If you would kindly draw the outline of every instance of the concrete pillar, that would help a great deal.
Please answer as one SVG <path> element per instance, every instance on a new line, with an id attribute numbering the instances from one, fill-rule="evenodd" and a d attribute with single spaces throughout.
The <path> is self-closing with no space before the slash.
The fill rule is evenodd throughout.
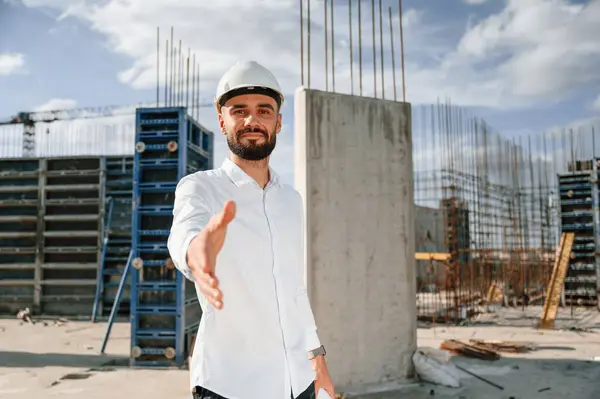
<path id="1" fill-rule="evenodd" d="M 295 93 L 295 185 L 305 200 L 307 264 L 307 285 L 321 340 L 328 352 L 327 359 L 334 383 L 342 391 L 360 393 L 412 379 L 413 371 L 411 357 L 416 347 L 416 313 L 414 213 L 411 125 L 411 104 L 303 89 Z"/>

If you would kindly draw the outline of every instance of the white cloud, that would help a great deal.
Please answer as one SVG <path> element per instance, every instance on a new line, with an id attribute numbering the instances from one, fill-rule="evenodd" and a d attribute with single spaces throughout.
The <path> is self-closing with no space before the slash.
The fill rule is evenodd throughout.
<path id="1" fill-rule="evenodd" d="M 54 98 L 45 103 L 34 108 L 34 110 L 38 112 L 43 111 L 48 111 L 63 110 L 75 108 L 77 104 L 77 101 L 72 99 Z"/>
<path id="2" fill-rule="evenodd" d="M 451 97 L 454 104 L 496 107 L 516 107 L 564 100 L 583 86 L 600 82 L 600 25 L 600 0 L 592 0 L 586 5 L 573 5 L 567 0 L 509 0 L 501 12 L 470 24 L 458 42 L 449 42 L 451 24 L 433 20 L 424 10 L 406 9 L 404 14 L 407 99 L 414 103 L 432 103 L 439 97 Z M 64 17 L 73 16 L 89 23 L 92 29 L 106 37 L 108 49 L 131 58 L 131 65 L 118 73 L 120 81 L 136 88 L 149 88 L 156 84 L 156 26 L 161 26 L 160 79 L 164 79 L 165 41 L 170 35 L 168 21 L 174 21 L 176 46 L 182 38 L 184 54 L 191 48 L 199 65 L 204 99 L 210 100 L 217 78 L 238 59 L 255 59 L 273 70 L 289 94 L 300 84 L 300 50 L 298 1 L 294 0 L 270 0 L 202 2 L 187 0 L 170 2 L 131 0 L 126 2 L 118 0 L 87 3 L 76 0 L 54 0 L 49 3 L 36 0 L 23 0 L 27 6 L 52 6 Z M 350 92 L 348 17 L 346 3 L 336 5 L 336 90 Z M 313 87 L 324 88 L 325 80 L 322 3 L 313 0 L 311 14 L 311 82 Z M 363 7 L 363 84 L 365 96 L 373 93 L 372 43 L 370 7 Z M 389 99 L 392 92 L 388 20 L 384 18 L 385 91 Z M 398 95 L 400 95 L 400 62 L 397 13 L 394 20 Z M 354 9 L 354 35 L 355 93 L 358 89 L 357 13 Z M 379 92 L 381 92 L 381 72 L 378 59 L 377 69 Z M 378 28 L 376 44 L 379 59 Z M 482 0 L 468 0 L 480 4 Z"/>
<path id="3" fill-rule="evenodd" d="M 482 65 L 482 69 L 489 70 L 486 64 L 496 65 L 492 78 L 497 79 L 498 89 L 503 91 L 503 98 L 512 98 L 525 103 L 546 100 L 553 102 L 557 102 L 568 97 L 583 86 L 600 82 L 600 43 L 597 39 L 600 35 L 600 0 L 592 0 L 586 5 L 574 5 L 565 0 L 509 0 L 504 10 L 483 20 L 468 29 L 458 46 L 457 56 L 461 59 L 467 59 L 472 67 Z"/>
<path id="4" fill-rule="evenodd" d="M 592 104 L 592 109 L 600 112 L 600 95 L 598 95 L 598 96 Z"/>
<path id="5" fill-rule="evenodd" d="M 25 72 L 25 58 L 23 54 L 17 53 L 0 53 L 0 76 L 6 76 Z"/>

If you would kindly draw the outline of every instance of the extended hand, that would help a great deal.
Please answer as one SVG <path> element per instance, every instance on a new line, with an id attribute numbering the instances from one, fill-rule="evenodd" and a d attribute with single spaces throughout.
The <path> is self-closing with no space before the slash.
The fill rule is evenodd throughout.
<path id="1" fill-rule="evenodd" d="M 335 389 L 328 371 L 325 360 L 323 355 L 320 355 L 311 360 L 311 364 L 316 373 L 315 382 L 315 395 L 318 395 L 319 389 L 324 389 L 329 395 L 333 399 L 335 399 Z"/>
<path id="2" fill-rule="evenodd" d="M 187 262 L 202 293 L 213 306 L 218 309 L 222 309 L 222 293 L 218 287 L 218 281 L 215 275 L 215 268 L 216 258 L 224 243 L 228 224 L 234 219 L 236 210 L 234 201 L 227 201 L 224 206 L 221 212 L 212 217 L 207 225 L 190 243 L 187 254 Z"/>

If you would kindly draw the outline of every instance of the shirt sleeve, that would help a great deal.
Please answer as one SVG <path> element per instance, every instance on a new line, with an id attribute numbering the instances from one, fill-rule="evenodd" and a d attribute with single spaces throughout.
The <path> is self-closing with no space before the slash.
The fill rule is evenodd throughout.
<path id="1" fill-rule="evenodd" d="M 317 331 L 316 323 L 308 295 L 306 278 L 306 274 L 308 263 L 308 254 L 306 253 L 305 240 L 307 232 L 304 213 L 304 208 L 303 201 L 300 195 L 298 193 L 298 197 L 300 201 L 301 223 L 301 252 L 303 255 L 303 262 L 301 263 L 303 267 L 302 274 L 304 277 L 301 282 L 296 298 L 299 310 L 302 313 L 300 318 L 304 321 L 305 341 L 305 348 L 307 352 L 315 349 L 321 346 L 320 340 Z"/>
<path id="2" fill-rule="evenodd" d="M 299 291 L 296 299 L 299 310 L 303 313 L 301 316 L 304 321 L 305 343 L 305 348 L 307 352 L 316 349 L 321 345 L 317 330 L 316 324 L 306 289 L 304 288 Z"/>
<path id="3" fill-rule="evenodd" d="M 180 180 L 176 188 L 173 213 L 173 220 L 168 241 L 168 248 L 172 259 L 177 269 L 188 279 L 193 282 L 194 278 L 187 263 L 187 251 L 191 241 L 207 224 L 212 216 L 210 208 L 207 202 L 201 195 L 203 191 L 197 175 L 189 175 Z"/>

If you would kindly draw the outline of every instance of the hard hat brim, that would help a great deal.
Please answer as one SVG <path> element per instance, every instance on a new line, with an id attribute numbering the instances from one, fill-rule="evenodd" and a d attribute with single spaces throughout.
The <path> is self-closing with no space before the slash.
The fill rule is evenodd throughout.
<path id="1" fill-rule="evenodd" d="M 280 108 L 283 103 L 284 99 L 282 93 L 278 92 L 278 91 L 268 87 L 263 86 L 247 85 L 243 85 L 245 86 L 235 87 L 224 93 L 215 101 L 217 106 L 221 107 L 229 100 L 234 97 L 247 94 L 254 94 L 265 95 L 270 97 L 274 99 L 277 103 Z"/>

